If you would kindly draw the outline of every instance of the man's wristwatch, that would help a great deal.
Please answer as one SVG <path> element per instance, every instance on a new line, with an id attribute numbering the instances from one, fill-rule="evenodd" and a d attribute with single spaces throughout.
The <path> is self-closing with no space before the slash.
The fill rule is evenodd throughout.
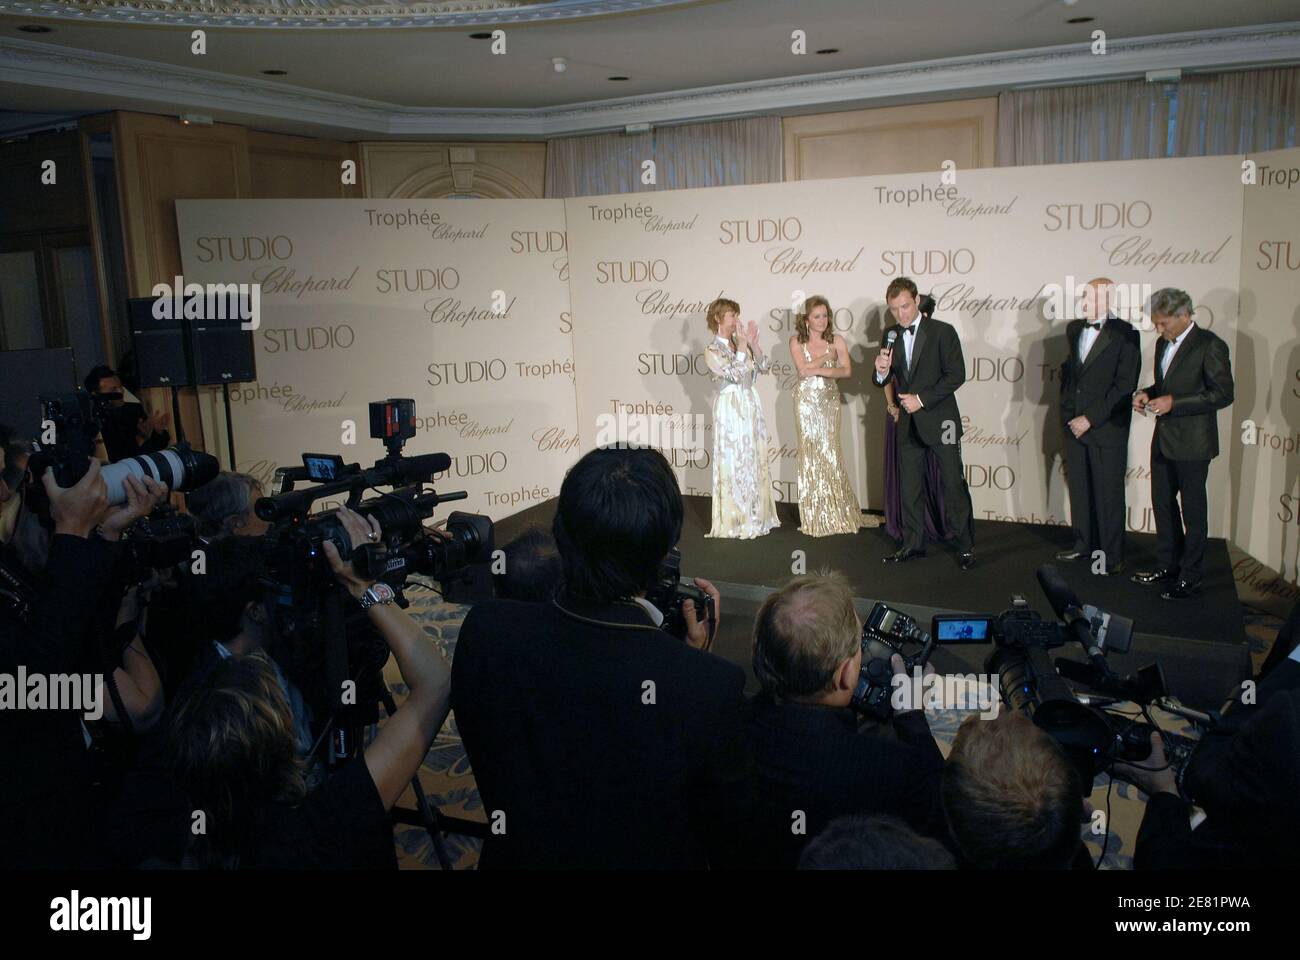
<path id="1" fill-rule="evenodd" d="M 381 581 L 373 584 L 366 590 L 358 600 L 362 609 L 367 609 L 377 604 L 385 604 L 392 603 L 396 597 L 394 590 L 386 583 Z"/>

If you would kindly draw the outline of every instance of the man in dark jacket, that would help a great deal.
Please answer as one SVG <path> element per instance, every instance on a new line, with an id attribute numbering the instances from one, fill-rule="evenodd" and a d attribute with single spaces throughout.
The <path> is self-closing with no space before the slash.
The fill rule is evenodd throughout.
<path id="1" fill-rule="evenodd" d="M 1134 864 L 1137 869 L 1250 869 L 1300 866 L 1300 651 L 1294 650 L 1245 696 L 1226 711 L 1224 724 L 1205 735 L 1187 766 L 1181 791 L 1175 771 L 1168 767 L 1161 740 L 1153 733 L 1151 756 L 1143 764 L 1117 764 L 1114 773 L 1148 793 L 1147 807 L 1137 839 Z M 1204 810 L 1206 819 L 1193 828 L 1191 806 L 1184 794 Z"/>
<path id="2" fill-rule="evenodd" d="M 1133 398 L 1134 410 L 1157 417 L 1151 448 L 1151 492 L 1158 539 L 1158 569 L 1134 574 L 1133 581 L 1145 585 L 1166 582 L 1170 584 L 1160 596 L 1174 601 L 1198 593 L 1208 532 L 1207 480 L 1210 461 L 1219 454 L 1217 412 L 1233 403 L 1234 389 L 1228 346 L 1221 338 L 1192 322 L 1192 298 L 1182 290 L 1163 288 L 1151 296 L 1151 315 L 1160 337 L 1157 343 L 1153 384 L 1139 391 Z"/>
<path id="3" fill-rule="evenodd" d="M 973 548 L 973 509 L 962 461 L 960 443 L 963 430 L 955 392 L 965 381 L 965 366 L 959 335 L 951 325 L 922 313 L 915 283 L 907 277 L 896 277 L 887 288 L 886 301 L 897 324 L 885 330 L 885 344 L 875 361 L 874 383 L 881 387 L 893 380 L 901 409 L 898 425 L 898 451 L 905 540 L 898 551 L 884 558 L 886 562 L 901 562 L 924 555 L 926 459 L 927 450 L 933 452 L 940 464 L 944 511 L 956 533 L 960 569 L 968 570 L 976 563 Z"/>
<path id="4" fill-rule="evenodd" d="M 683 514 L 679 489 L 668 463 L 657 450 L 599 449 L 588 453 L 565 475 L 552 528 L 564 569 L 564 584 L 554 599 L 543 604 L 501 600 L 474 605 L 461 628 L 453 666 L 452 706 L 486 810 L 490 834 L 480 855 L 482 868 L 694 868 L 736 864 L 749 826 L 753 774 L 744 733 L 743 670 L 707 652 L 712 639 L 707 621 L 697 620 L 691 600 L 681 606 L 689 630 L 684 642 L 660 628 L 664 613 L 644 598 L 660 566 L 679 538 Z M 695 580 L 718 608 L 718 593 L 707 581 Z"/>
<path id="5" fill-rule="evenodd" d="M 1115 574 L 1123 572 L 1123 544 L 1125 525 L 1125 476 L 1133 394 L 1136 389 L 1140 365 L 1140 342 L 1136 330 L 1128 323 L 1108 314 L 1114 281 L 1100 277 L 1085 285 L 1081 305 L 1082 317 L 1071 321 L 1066 328 L 1069 354 L 1061 369 L 1061 417 L 1065 432 L 1065 455 L 1074 543 L 1070 549 L 1057 554 L 1059 560 L 1093 559 L 1094 551 L 1102 551 L 1102 565 L 1096 572 Z"/>
<path id="6" fill-rule="evenodd" d="M 940 794 L 944 762 L 919 703 L 893 713 L 893 737 L 859 726 L 859 717 L 849 708 L 862 664 L 861 630 L 849 588 L 836 576 L 800 576 L 768 596 L 759 612 L 754 632 L 754 670 L 764 690 L 752 705 L 750 724 L 759 777 L 755 838 L 750 850 L 754 867 L 794 868 L 806 842 L 838 817 L 850 814 L 892 814 L 923 833 L 939 837 L 945 834 Z M 895 672 L 904 672 L 901 659 L 896 657 Z"/>

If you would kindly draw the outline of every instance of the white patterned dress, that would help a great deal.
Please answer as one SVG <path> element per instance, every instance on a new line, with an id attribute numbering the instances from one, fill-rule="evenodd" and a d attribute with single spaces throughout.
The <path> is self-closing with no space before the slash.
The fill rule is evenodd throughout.
<path id="1" fill-rule="evenodd" d="M 768 449 L 768 436 L 760 400 L 755 385 L 756 376 L 770 369 L 771 359 L 765 356 L 756 364 L 748 351 L 738 354 L 727 339 L 719 336 L 705 349 L 706 359 L 714 380 L 721 384 L 713 409 L 712 524 L 708 537 L 749 539 L 764 535 L 779 525 L 772 494 Z"/>

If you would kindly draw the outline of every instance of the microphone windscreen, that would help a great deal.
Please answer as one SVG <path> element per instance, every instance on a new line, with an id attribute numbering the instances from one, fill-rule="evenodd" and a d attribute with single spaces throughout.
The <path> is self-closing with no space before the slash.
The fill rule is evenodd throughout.
<path id="1" fill-rule="evenodd" d="M 893 344 L 897 338 L 898 332 L 896 328 L 889 330 L 886 335 L 885 342 L 885 349 L 892 349 Z"/>
<path id="2" fill-rule="evenodd" d="M 1038 568 L 1037 579 L 1055 614 L 1060 618 L 1064 618 L 1064 611 L 1070 608 L 1080 608 L 1081 604 L 1071 587 L 1066 583 L 1059 570 L 1053 564 L 1044 564 Z"/>

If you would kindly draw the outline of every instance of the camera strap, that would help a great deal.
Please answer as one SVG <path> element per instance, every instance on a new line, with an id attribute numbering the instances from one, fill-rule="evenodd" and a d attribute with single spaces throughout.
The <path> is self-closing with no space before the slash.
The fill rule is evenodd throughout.
<path id="1" fill-rule="evenodd" d="M 584 616 L 566 608 L 560 603 L 558 598 L 553 597 L 551 602 L 553 606 L 565 616 L 577 621 L 591 625 L 605 628 L 639 630 L 647 630 L 656 633 L 662 632 L 658 627 L 648 624 L 627 623 L 597 619 Z M 627 606 L 635 609 L 643 615 L 649 617 L 648 612 L 638 604 L 632 601 L 620 600 L 615 602 L 621 606 Z"/>

